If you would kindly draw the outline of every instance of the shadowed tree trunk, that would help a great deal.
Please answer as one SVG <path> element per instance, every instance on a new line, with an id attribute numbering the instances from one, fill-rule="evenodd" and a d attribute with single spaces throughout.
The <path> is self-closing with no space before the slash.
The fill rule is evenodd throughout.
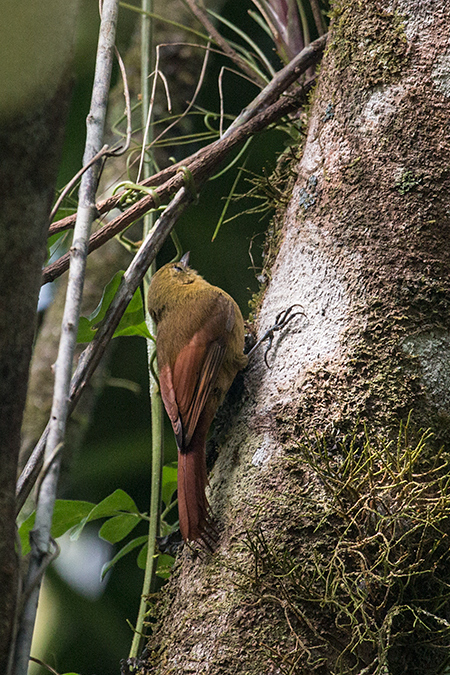
<path id="1" fill-rule="evenodd" d="M 46 248 L 49 212 L 53 198 L 71 86 L 67 71 L 74 31 L 76 2 L 65 3 L 54 0 L 43 7 L 41 3 L 28 3 L 26 10 L 17 13 L 17 7 L 2 7 L 3 35 L 0 53 L 2 64 L 2 98 L 0 108 L 0 201 L 2 206 L 0 220 L 0 468 L 0 672 L 5 672 L 13 627 L 18 589 L 18 553 L 16 549 L 15 519 L 16 515 L 15 493 L 21 425 L 35 328 L 36 309 Z"/>
<path id="2" fill-rule="evenodd" d="M 211 556 L 184 550 L 156 609 L 157 621 L 144 667 L 146 673 L 396 673 L 433 673 L 443 666 L 450 646 L 448 588 L 450 580 L 447 468 L 450 363 L 449 310 L 450 247 L 449 226 L 450 8 L 445 0 L 360 3 L 349 0 L 334 3 L 330 36 L 310 114 L 308 131 L 286 213 L 278 215 L 276 231 L 267 245 L 271 279 L 259 315 L 260 334 L 272 324 L 278 312 L 295 303 L 301 312 L 275 340 L 267 370 L 260 353 L 248 368 L 241 393 L 233 404 L 235 415 L 223 438 L 211 476 L 211 504 L 222 529 L 218 550 Z"/>
<path id="3" fill-rule="evenodd" d="M 35 320 L 42 268 L 45 258 L 49 214 L 59 160 L 69 91 L 64 84 L 64 91 L 59 90 L 53 99 L 34 111 L 0 129 L 0 142 L 2 149 L 1 175 L 2 209 L 0 231 L 2 307 L 0 322 L 0 440 L 2 489 L 0 503 L 0 585 L 2 589 L 0 604 L 0 651 L 7 647 L 17 592 L 17 563 L 15 549 L 15 484 L 17 475 L 21 424 L 26 395 L 29 365 L 36 325 Z M 0 664 L 6 662 L 0 658 Z"/>

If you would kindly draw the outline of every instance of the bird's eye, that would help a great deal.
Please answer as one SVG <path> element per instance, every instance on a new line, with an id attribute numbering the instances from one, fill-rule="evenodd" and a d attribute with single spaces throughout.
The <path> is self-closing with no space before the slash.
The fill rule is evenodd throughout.
<path id="1" fill-rule="evenodd" d="M 184 270 L 184 269 L 181 265 L 175 264 L 174 263 L 173 269 L 179 272 L 183 272 Z"/>

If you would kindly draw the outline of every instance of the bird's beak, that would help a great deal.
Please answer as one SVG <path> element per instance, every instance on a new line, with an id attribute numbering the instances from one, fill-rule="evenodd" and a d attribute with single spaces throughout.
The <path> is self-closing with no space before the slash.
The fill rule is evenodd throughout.
<path id="1" fill-rule="evenodd" d="M 186 267 L 189 265 L 189 261 L 190 253 L 188 250 L 182 257 L 180 261 L 181 264 Z"/>

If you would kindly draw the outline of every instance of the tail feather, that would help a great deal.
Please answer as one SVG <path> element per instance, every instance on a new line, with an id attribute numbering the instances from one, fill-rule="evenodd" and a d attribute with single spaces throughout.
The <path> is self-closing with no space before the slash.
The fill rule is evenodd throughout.
<path id="1" fill-rule="evenodd" d="M 206 465 L 203 449 L 202 453 L 194 451 L 184 453 L 178 452 L 178 502 L 179 518 L 181 533 L 184 540 L 195 540 L 200 538 L 208 521 L 209 506 L 206 498 L 205 491 L 207 482 L 206 473 Z"/>
<path id="2" fill-rule="evenodd" d="M 208 420 L 201 419 L 187 448 L 182 450 L 178 449 L 178 501 L 179 521 L 181 533 L 184 540 L 201 540 L 211 549 L 211 541 L 214 541 L 214 528 L 205 491 L 207 484 L 206 457 L 205 447 L 207 430 L 209 426 Z"/>

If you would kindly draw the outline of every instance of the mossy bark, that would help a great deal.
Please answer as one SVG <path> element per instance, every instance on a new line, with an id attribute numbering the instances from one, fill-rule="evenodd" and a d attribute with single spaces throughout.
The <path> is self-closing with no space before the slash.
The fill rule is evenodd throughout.
<path id="1" fill-rule="evenodd" d="M 275 340 L 267 369 L 260 354 L 247 369 L 236 413 L 211 475 L 211 504 L 223 529 L 218 549 L 213 555 L 183 553 L 156 609 L 157 624 L 149 644 L 149 657 L 140 664 L 144 673 L 270 674 L 275 673 L 430 673 L 442 667 L 449 649 L 447 585 L 450 581 L 447 467 L 449 410 L 450 288 L 449 156 L 450 8 L 444 0 L 364 3 L 352 0 L 335 3 L 329 43 L 310 113 L 308 136 L 297 169 L 298 175 L 283 222 L 283 238 L 258 319 L 261 335 L 280 310 L 297 303 L 299 313 Z"/>

